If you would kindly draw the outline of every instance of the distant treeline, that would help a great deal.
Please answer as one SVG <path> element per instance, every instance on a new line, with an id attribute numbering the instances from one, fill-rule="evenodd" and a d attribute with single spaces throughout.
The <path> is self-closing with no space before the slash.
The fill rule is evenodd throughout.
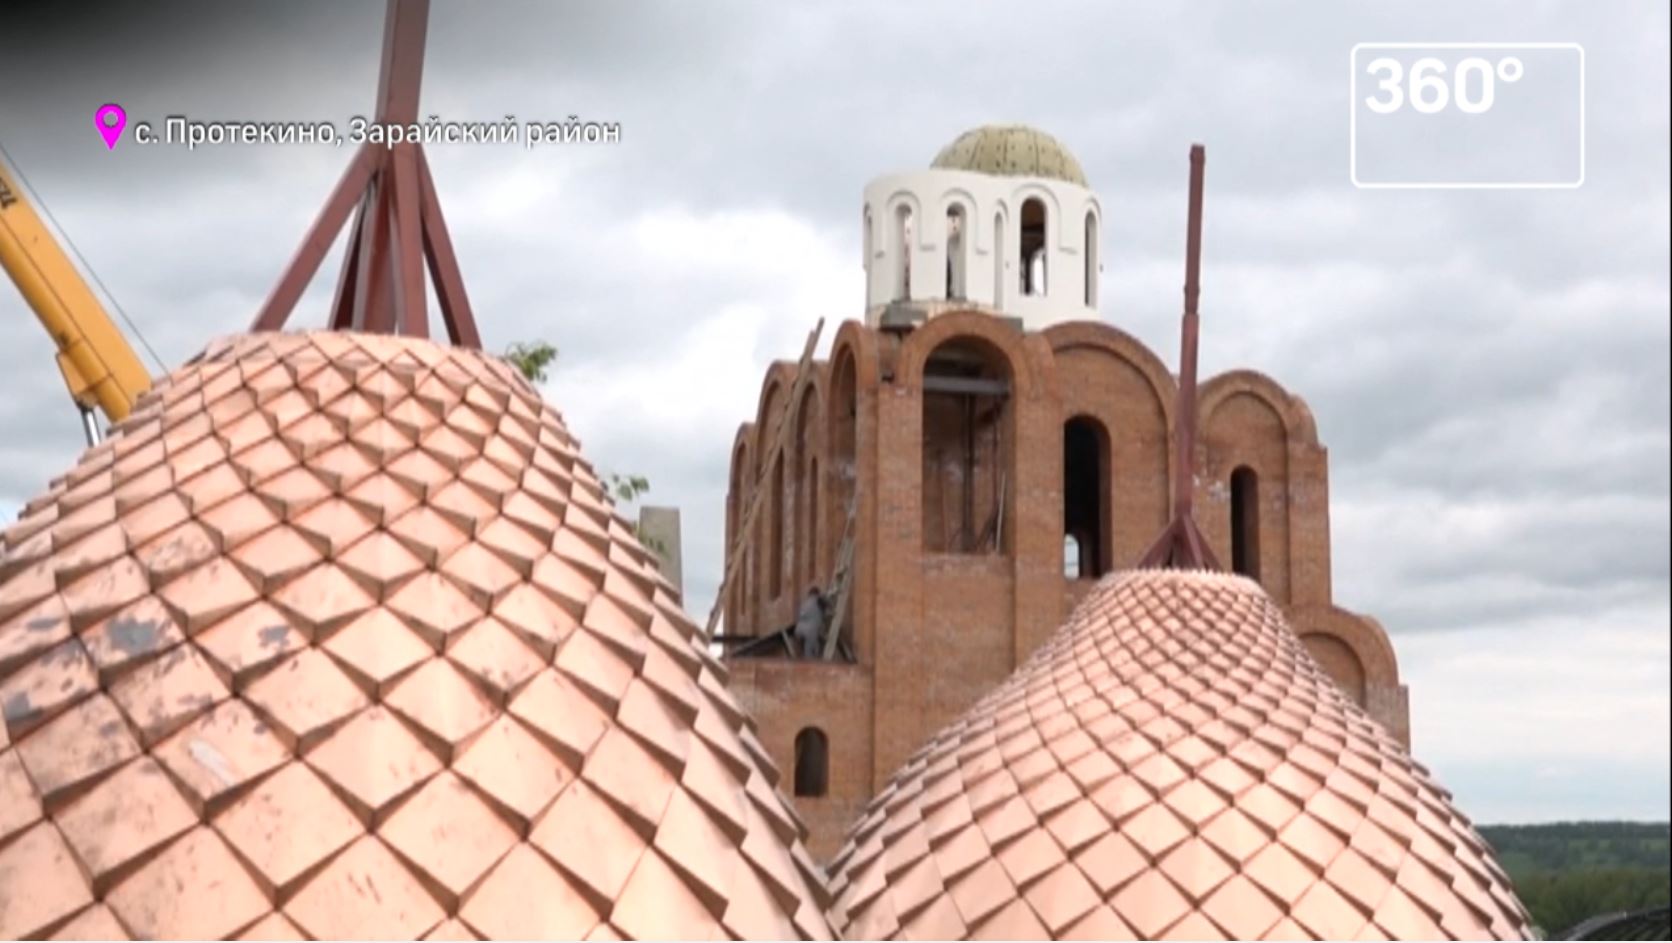
<path id="1" fill-rule="evenodd" d="M 1554 824 L 1481 826 L 1478 831 L 1491 843 L 1538 926 L 1548 935 L 1556 935 L 1591 917 L 1607 912 L 1635 910 L 1668 903 L 1672 898 L 1672 823 L 1571 822 Z"/>

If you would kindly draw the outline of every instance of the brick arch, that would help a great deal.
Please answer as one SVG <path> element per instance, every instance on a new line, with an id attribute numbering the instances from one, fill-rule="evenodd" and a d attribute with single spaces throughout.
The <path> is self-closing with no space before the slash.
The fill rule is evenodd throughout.
<path id="1" fill-rule="evenodd" d="M 901 346 L 896 366 L 895 383 L 908 388 L 920 388 L 926 361 L 933 352 L 949 340 L 972 339 L 987 344 L 1004 360 L 1009 371 L 1013 392 L 1019 399 L 1033 394 L 1040 380 L 1036 366 L 1026 344 L 1024 335 L 1009 324 L 989 314 L 973 310 L 959 310 L 935 316 L 907 336 Z"/>
<path id="2" fill-rule="evenodd" d="M 1154 395 L 1163 415 L 1165 428 L 1172 428 L 1177 385 L 1171 373 L 1157 355 L 1133 336 L 1110 324 L 1092 321 L 1073 321 L 1051 325 L 1042 332 L 1055 355 L 1080 349 L 1090 349 L 1104 352 L 1128 364 L 1144 377 Z"/>
<path id="3" fill-rule="evenodd" d="M 874 400 L 880 374 L 877 335 L 858 321 L 849 320 L 838 327 L 828 360 L 823 414 L 825 446 L 820 472 L 824 485 L 821 532 L 816 557 L 822 574 L 828 575 L 833 571 L 843 534 L 848 531 L 850 506 L 856 523 L 864 514 L 857 504 L 861 480 L 866 474 L 867 456 L 874 453 L 872 420 L 867 417 L 867 404 Z M 849 604 L 839 630 L 850 645 L 854 645 L 860 606 Z M 856 583 L 862 566 L 856 556 L 853 564 Z"/>
<path id="4" fill-rule="evenodd" d="M 868 337 L 847 337 L 845 329 L 839 335 L 825 368 L 826 390 L 822 399 L 823 447 L 822 453 L 827 459 L 825 472 L 826 476 L 835 474 L 835 461 L 844 460 L 852 463 L 856 475 L 863 448 L 860 441 L 860 403 L 875 386 L 877 376 L 874 347 L 870 345 Z M 850 398 L 853 414 L 851 421 L 847 413 Z M 852 442 L 843 442 L 845 436 L 851 437 Z"/>
<path id="5" fill-rule="evenodd" d="M 1345 688 L 1357 686 L 1360 690 L 1350 692 L 1368 712 L 1402 742 L 1409 744 L 1409 718 L 1408 693 L 1400 679 L 1396 655 L 1385 629 L 1373 618 L 1332 605 L 1295 607 L 1287 612 L 1291 625 L 1316 662 Z"/>
<path id="6" fill-rule="evenodd" d="M 755 530 L 748 536 L 753 548 L 751 564 L 755 570 L 751 575 L 753 603 L 763 616 L 772 614 L 790 594 L 786 593 L 788 569 L 786 558 L 790 535 L 786 513 L 785 481 L 790 469 L 784 464 L 788 454 L 780 452 L 770 465 L 766 453 L 770 449 L 781 417 L 783 401 L 793 384 L 796 365 L 786 361 L 777 361 L 768 366 L 757 410 L 756 426 L 756 446 L 753 457 L 758 488 L 768 489 L 763 498 L 765 502 L 755 520 Z"/>
<path id="7" fill-rule="evenodd" d="M 1366 683 L 1370 685 L 1397 685 L 1399 681 L 1396 655 L 1385 630 L 1375 619 L 1334 606 L 1297 609 L 1293 614 L 1293 621 L 1302 637 L 1313 634 L 1325 634 L 1340 640 L 1353 651 L 1364 668 Z"/>
<path id="8" fill-rule="evenodd" d="M 857 321 L 845 321 L 837 330 L 829 355 L 824 392 L 824 460 L 819 471 L 826 487 L 818 559 L 825 574 L 832 571 L 841 546 L 841 538 L 848 528 L 848 511 L 851 506 L 856 520 L 865 513 L 854 504 L 859 496 L 859 483 L 867 474 L 874 451 L 874 413 L 869 413 L 869 403 L 873 403 L 881 379 L 883 354 L 876 332 Z M 857 608 L 850 604 L 843 621 L 844 638 L 852 641 Z M 848 417 L 849 395 L 854 416 Z M 859 573 L 858 559 L 853 571 Z M 846 374 L 851 369 L 851 382 Z"/>
<path id="9" fill-rule="evenodd" d="M 809 367 L 811 375 L 790 415 L 791 425 L 786 443 L 786 483 L 793 496 L 788 505 L 789 526 L 787 533 L 790 550 L 790 580 L 797 593 L 817 575 L 819 551 L 817 544 L 822 523 L 818 518 L 825 489 L 820 481 L 825 465 L 826 436 L 824 391 L 827 366 L 814 361 Z"/>
<path id="10" fill-rule="evenodd" d="M 786 453 L 792 454 L 800 450 L 802 441 L 807 440 L 809 453 L 822 456 L 826 454 L 828 446 L 828 420 L 827 416 L 828 390 L 833 370 L 830 362 L 814 361 L 809 364 L 810 372 L 809 380 L 789 413 L 790 431 L 785 441 Z M 786 367 L 784 390 L 786 396 L 793 385 L 795 377 L 795 365 L 779 361 Z"/>
<path id="11" fill-rule="evenodd" d="M 775 431 L 782 402 L 781 397 L 787 396 L 794 381 L 796 364 L 782 360 L 771 363 L 766 372 L 758 402 L 756 416 L 754 424 L 757 430 L 757 441 L 760 447 L 756 451 L 757 474 L 765 474 L 768 470 L 758 466 L 765 456 L 759 453 L 769 446 Z"/>
<path id="12" fill-rule="evenodd" d="M 889 459 L 921 463 L 919 498 L 921 551 L 935 555 L 990 553 L 1006 556 L 1016 553 L 1017 496 L 1025 486 L 1018 482 L 1021 433 L 1028 410 L 1038 411 L 1052 403 L 1050 351 L 1037 336 L 1023 335 L 1014 325 L 980 312 L 963 310 L 935 317 L 900 340 L 891 387 L 916 407 L 915 439 L 909 446 L 901 440 Z M 965 410 L 972 401 L 925 392 L 927 362 L 938 352 L 954 346 L 977 352 L 987 366 L 983 375 L 1007 379 L 1010 394 L 993 414 Z M 996 515 L 1003 515 L 996 531 L 988 531 Z M 998 537 L 998 547 L 983 542 Z"/>
<path id="13" fill-rule="evenodd" d="M 836 332 L 827 361 L 830 376 L 834 376 L 836 367 L 844 356 L 851 355 L 854 359 L 856 378 L 855 391 L 862 393 L 875 388 L 879 381 L 879 356 L 876 332 L 857 320 L 849 320 L 842 323 Z"/>
<path id="14" fill-rule="evenodd" d="M 738 532 L 755 486 L 755 427 L 753 423 L 740 424 L 732 445 L 725 524 L 725 547 L 728 555 L 738 538 Z M 727 634 L 733 634 L 752 618 L 749 596 L 751 581 L 747 559 L 752 542 L 745 538 L 737 552 L 746 558 L 735 573 L 725 604 Z"/>
<path id="15" fill-rule="evenodd" d="M 836 333 L 823 372 L 825 383 L 824 412 L 826 456 L 834 456 L 838 453 L 839 411 L 832 406 L 834 397 L 847 391 L 837 390 L 844 360 L 852 359 L 854 379 L 852 391 L 856 407 L 877 389 L 881 375 L 881 353 L 876 332 L 855 319 L 841 323 Z M 861 438 L 861 424 L 856 414 L 853 449 L 855 462 L 866 451 Z"/>
<path id="16" fill-rule="evenodd" d="M 1198 521 L 1222 564 L 1230 566 L 1235 558 L 1238 530 L 1252 538 L 1242 545 L 1247 549 L 1249 573 L 1282 605 L 1294 601 L 1295 547 L 1293 536 L 1305 522 L 1297 522 L 1293 476 L 1298 459 L 1319 448 L 1309 413 L 1295 408 L 1295 398 L 1268 377 L 1254 371 L 1237 370 L 1214 377 L 1202 387 L 1199 450 Z M 1244 467 L 1252 471 L 1252 504 L 1245 504 L 1244 517 L 1232 521 L 1237 505 L 1236 473 Z"/>
<path id="17" fill-rule="evenodd" d="M 1270 377 L 1258 371 L 1242 369 L 1216 375 L 1202 384 L 1199 395 L 1201 423 L 1205 427 L 1212 421 L 1215 411 L 1226 402 L 1240 394 L 1251 396 L 1269 406 L 1281 419 L 1289 441 L 1314 446 L 1319 445 L 1315 421 L 1310 409 L 1299 397 L 1292 394 Z"/>
<path id="18" fill-rule="evenodd" d="M 1301 641 L 1315 661 L 1319 663 L 1336 684 L 1356 703 L 1361 707 L 1365 705 L 1368 685 L 1364 663 L 1354 648 L 1338 636 L 1325 632 L 1313 632 L 1300 636 Z"/>
<path id="19" fill-rule="evenodd" d="M 812 376 L 809 383 L 802 390 L 797 403 L 790 412 L 791 432 L 785 446 L 791 450 L 800 450 L 802 441 L 811 433 L 807 449 L 814 454 L 824 454 L 826 437 L 818 433 L 825 427 L 826 391 L 830 369 L 829 364 L 816 362 L 810 365 Z"/>
<path id="20" fill-rule="evenodd" d="M 1105 496 L 1101 511 L 1109 564 L 1118 569 L 1133 565 L 1167 521 L 1172 455 L 1170 437 L 1176 385 L 1161 361 L 1142 343 L 1109 324 L 1087 321 L 1058 323 L 1042 332 L 1041 342 L 1048 344 L 1056 395 L 1064 421 L 1078 413 L 1096 418 L 1107 430 L 1109 446 Z"/>
<path id="21" fill-rule="evenodd" d="M 755 484 L 756 427 L 754 423 L 743 423 L 739 427 L 734 439 L 731 450 L 731 461 L 728 487 L 734 491 L 740 499 L 747 496 Z M 737 523 L 741 523 L 742 506 L 739 505 Z"/>

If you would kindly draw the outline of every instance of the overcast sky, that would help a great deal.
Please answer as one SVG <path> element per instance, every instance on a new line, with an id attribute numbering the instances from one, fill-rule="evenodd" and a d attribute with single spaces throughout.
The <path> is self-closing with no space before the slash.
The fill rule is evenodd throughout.
<path id="1" fill-rule="evenodd" d="M 431 146 L 429 156 L 486 344 L 543 337 L 562 349 L 547 392 L 601 469 L 648 475 L 654 501 L 683 509 L 689 611 L 704 616 L 718 580 L 727 453 L 737 424 L 752 416 L 766 365 L 796 355 L 817 316 L 834 324 L 861 315 L 860 191 L 871 176 L 920 167 L 961 131 L 984 122 L 1027 122 L 1055 134 L 1077 155 L 1105 208 L 1102 314 L 1175 363 L 1187 145 L 1208 144 L 1202 368 L 1264 370 L 1309 401 L 1330 454 L 1336 601 L 1386 624 L 1411 691 L 1415 750 L 1481 822 L 1669 817 L 1669 276 L 1668 13 L 1664 3 L 1141 4 L 756 4 L 440 3 L 432 18 L 421 111 L 451 120 L 594 120 L 620 122 L 622 141 L 608 146 Z M 0 62 L 0 141 L 169 369 L 216 336 L 245 328 L 352 152 L 327 146 L 103 147 L 90 123 L 100 103 L 120 102 L 131 119 L 330 120 L 341 126 L 371 108 L 381 33 L 382 3 L 193 4 L 110 4 L 102 17 L 77 4 L 8 5 Z M 1587 58 L 1587 182 L 1577 191 L 1374 191 L 1354 189 L 1347 175 L 1348 51 L 1359 41 L 1578 41 Z M 16 293 L 0 288 L 0 512 L 7 517 L 75 459 L 83 443 L 47 337 Z M 335 254 L 291 324 L 321 325 Z"/>

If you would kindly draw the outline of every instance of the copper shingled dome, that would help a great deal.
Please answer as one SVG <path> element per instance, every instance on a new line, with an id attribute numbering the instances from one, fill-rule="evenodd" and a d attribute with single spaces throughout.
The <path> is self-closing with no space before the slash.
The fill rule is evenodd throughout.
<path id="1" fill-rule="evenodd" d="M 833 925 L 850 938 L 1395 938 L 1522 938 L 1530 934 L 1529 919 L 1491 851 L 1421 766 L 1328 679 L 1257 584 L 1238 576 L 1200 572 L 1141 571 L 1108 578 L 1016 673 L 916 754 L 870 804 L 832 866 Z"/>
<path id="2" fill-rule="evenodd" d="M 710 655 L 630 530 L 612 511 L 562 421 L 508 365 L 477 352 L 387 336 L 321 333 L 225 339 L 160 383 L 106 442 L 88 452 L 3 535 L 0 588 L 0 938 L 275 938 L 826 937 L 822 876 L 801 845 L 802 826 L 775 788 L 776 773 Z"/>

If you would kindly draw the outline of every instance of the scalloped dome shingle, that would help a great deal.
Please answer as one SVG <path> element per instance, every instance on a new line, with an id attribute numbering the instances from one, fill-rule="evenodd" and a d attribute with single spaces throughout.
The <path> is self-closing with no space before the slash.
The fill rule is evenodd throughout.
<path id="1" fill-rule="evenodd" d="M 832 925 L 849 938 L 1178 938 L 1183 939 L 1526 938 L 1530 921 L 1492 852 L 1421 765 L 1333 684 L 1290 630 L 1277 607 L 1254 582 L 1230 574 L 1143 571 L 1108 577 L 1013 675 L 915 754 L 868 806 L 832 865 Z"/>
<path id="2" fill-rule="evenodd" d="M 404 338 L 326 332 L 226 338 L 158 384 L 106 442 L 88 452 L 0 538 L 0 938 L 64 935 L 92 938 L 347 937 L 827 937 L 821 874 L 801 845 L 802 825 L 775 788 L 777 775 L 714 659 L 627 525 L 615 515 L 560 417 L 506 364 L 480 353 Z"/>

